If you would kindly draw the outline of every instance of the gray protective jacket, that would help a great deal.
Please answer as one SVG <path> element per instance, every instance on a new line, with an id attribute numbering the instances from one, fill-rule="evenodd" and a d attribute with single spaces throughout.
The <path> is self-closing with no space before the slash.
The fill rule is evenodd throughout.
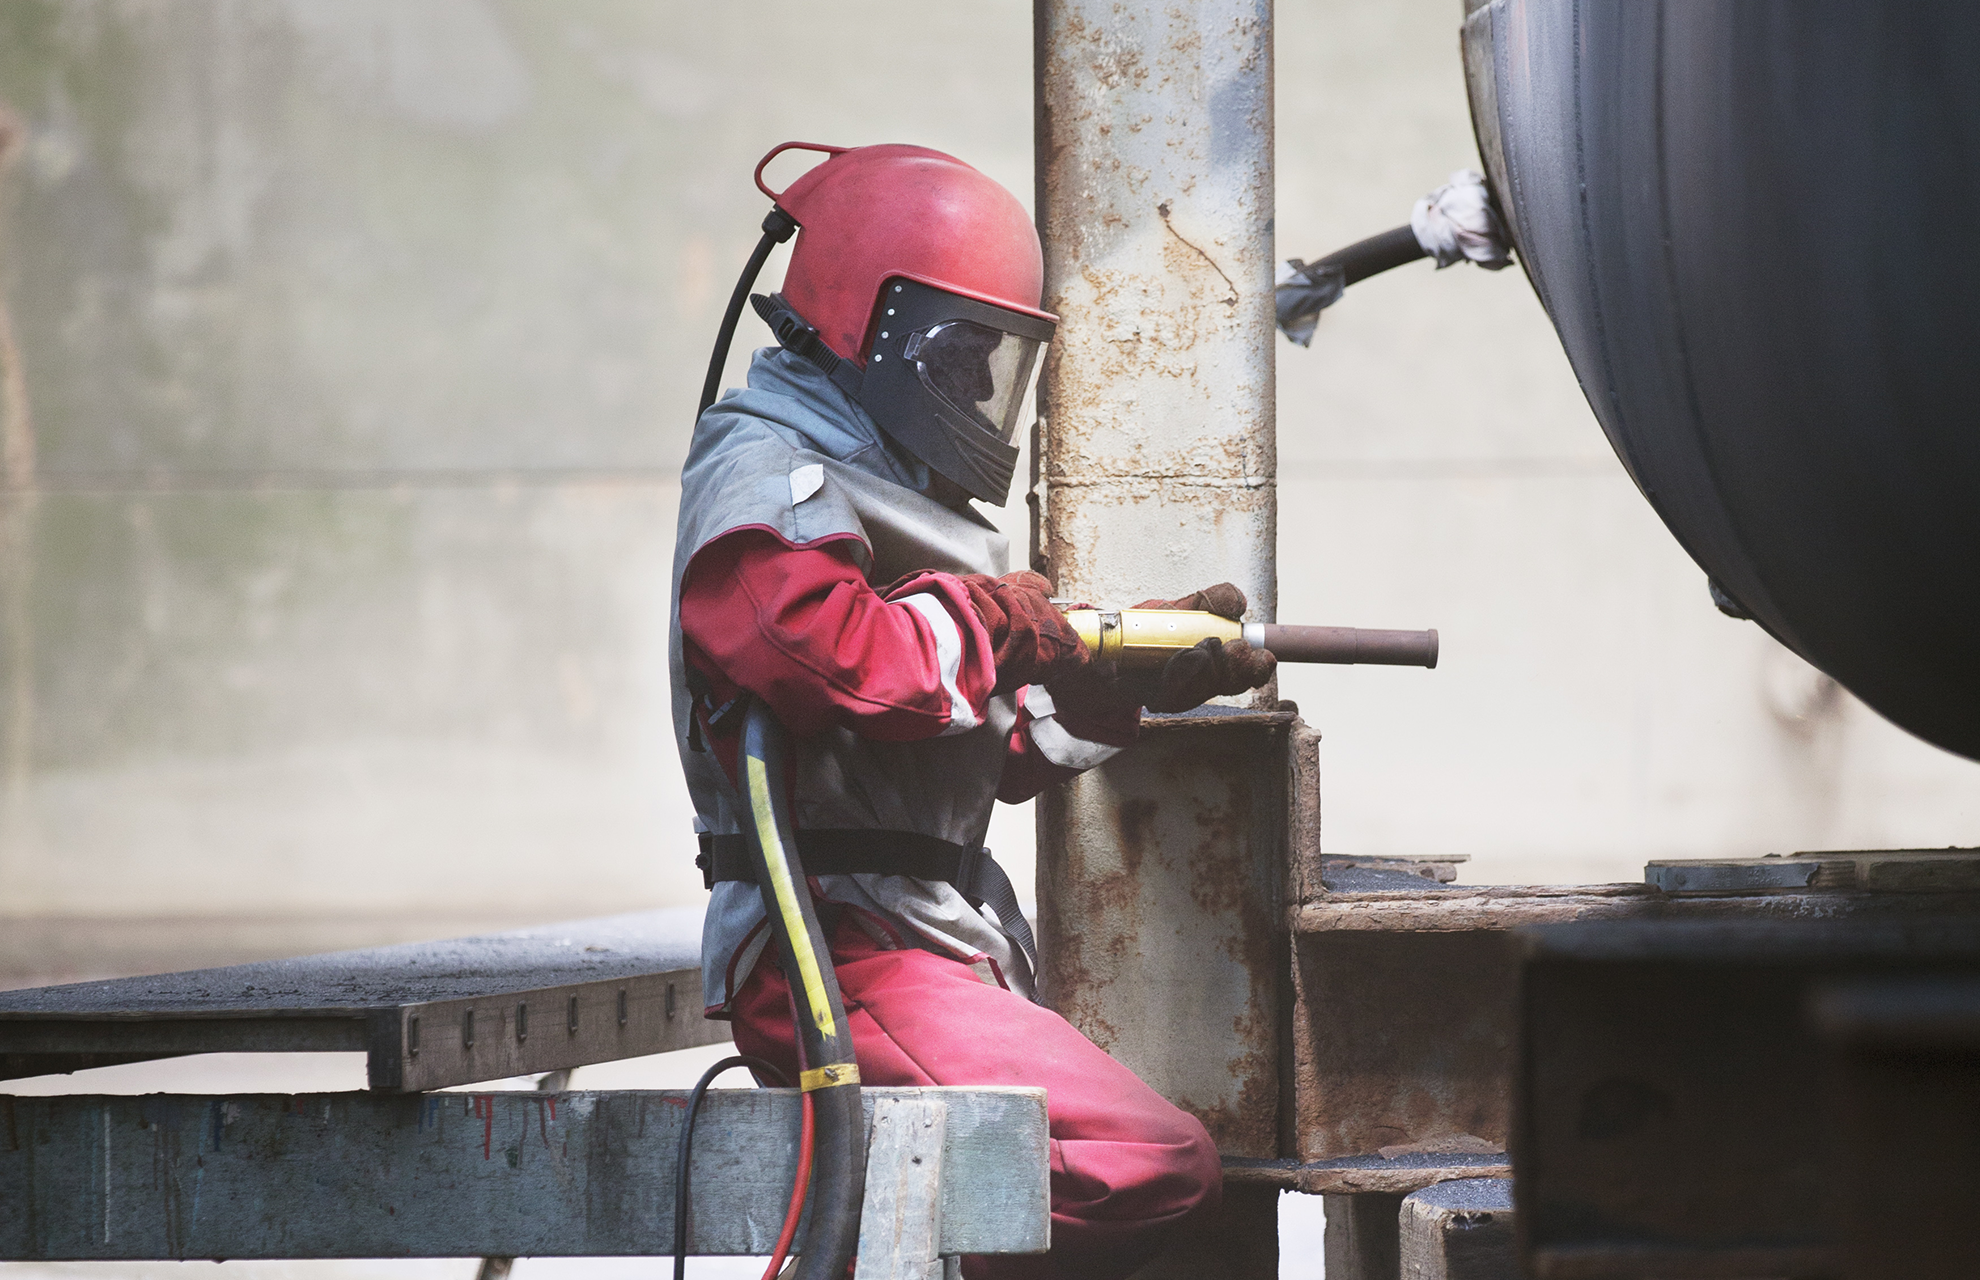
<path id="1" fill-rule="evenodd" d="M 701 828 L 718 834 L 740 831 L 716 757 L 689 741 L 693 709 L 678 615 L 682 575 L 695 554 L 718 536 L 741 527 L 763 526 L 798 546 L 849 533 L 858 539 L 858 561 L 869 582 L 886 583 L 918 570 L 1001 575 L 1007 571 L 1008 540 L 975 510 L 955 511 L 925 496 L 927 468 L 889 442 L 866 414 L 811 364 L 778 348 L 757 351 L 744 390 L 730 393 L 700 416 L 683 473 L 670 645 L 675 733 Z M 870 741 L 840 727 L 793 742 L 799 827 L 905 830 L 976 848 L 984 838 L 1019 705 L 1015 695 L 993 695 L 981 721 L 935 738 L 899 743 Z M 973 965 L 985 979 L 1030 996 L 1032 976 L 1022 952 L 989 910 L 974 909 L 951 885 L 901 876 L 859 874 L 818 877 L 824 898 L 862 909 L 851 913 L 885 946 L 924 946 Z M 704 1001 L 711 1016 L 722 1013 L 763 952 L 769 936 L 756 885 L 734 881 L 715 884 L 703 934 Z M 1061 729 L 1048 756 L 1083 768 L 1112 750 L 1066 739 Z M 1050 705 L 1040 696 L 1034 714 Z"/>

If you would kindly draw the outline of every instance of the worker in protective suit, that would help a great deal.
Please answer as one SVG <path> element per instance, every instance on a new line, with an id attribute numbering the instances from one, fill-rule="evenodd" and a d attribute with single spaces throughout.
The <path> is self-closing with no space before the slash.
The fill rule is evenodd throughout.
<path id="1" fill-rule="evenodd" d="M 1173 712 L 1264 685 L 1274 659 L 1240 642 L 1188 649 L 1157 674 L 1121 676 L 1091 659 L 1037 573 L 1007 573 L 1008 543 L 970 503 L 1006 501 L 1031 372 L 1057 320 L 1041 310 L 1042 257 L 1035 229 L 1012 194 L 959 160 L 917 146 L 838 149 L 773 200 L 800 228 L 781 293 L 754 299 L 780 344 L 756 352 L 746 382 L 700 415 L 682 478 L 671 655 L 676 723 L 712 894 L 704 931 L 703 974 L 708 1016 L 731 1018 L 737 1047 L 798 1073 L 790 1000 L 731 801 L 740 700 L 761 697 L 790 733 L 799 849 L 832 951 L 863 1083 L 886 1086 L 1020 1085 L 1048 1090 L 1053 1249 L 1048 1256 L 968 1259 L 971 1277 L 1123 1275 L 1160 1247 L 1163 1228 L 1216 1201 L 1222 1174 L 1204 1126 L 1160 1096 L 1054 1013 L 1034 1003 L 1032 939 L 1004 875 L 981 847 L 995 799 L 1017 802 L 1106 759 L 1135 740 L 1142 706 Z M 1226 583 L 1183 600 L 1149 605 L 1243 613 L 1243 593 Z"/>

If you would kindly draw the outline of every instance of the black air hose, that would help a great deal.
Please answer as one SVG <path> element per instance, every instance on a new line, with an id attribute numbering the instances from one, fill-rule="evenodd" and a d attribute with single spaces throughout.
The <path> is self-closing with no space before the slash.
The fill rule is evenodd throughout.
<path id="1" fill-rule="evenodd" d="M 794 1280 L 842 1280 L 857 1244 L 864 1185 L 866 1148 L 863 1110 L 850 1030 L 826 940 L 821 929 L 798 852 L 786 788 L 786 740 L 782 727 L 762 700 L 751 698 L 745 711 L 738 758 L 739 816 L 753 859 L 758 884 L 792 996 L 800 1051 L 800 1088 L 813 1096 L 816 1119 L 815 1158 L 810 1217 L 795 1251 L 800 1257 Z"/>
<path id="2" fill-rule="evenodd" d="M 1291 276 L 1275 286 L 1278 328 L 1295 344 L 1309 347 L 1321 312 L 1338 301 L 1346 287 L 1420 258 L 1434 258 L 1439 268 L 1467 261 L 1494 272 L 1511 264 L 1511 245 L 1495 200 L 1481 173 L 1462 169 L 1413 205 L 1410 223 L 1357 242 L 1313 262 L 1288 259 Z"/>
<path id="3" fill-rule="evenodd" d="M 763 234 L 748 260 L 724 314 L 705 378 L 697 416 L 715 402 L 719 393 L 721 377 L 743 307 L 758 275 L 775 245 L 789 239 L 798 226 L 782 209 L 773 206 L 762 223 Z"/>
<path id="4" fill-rule="evenodd" d="M 1297 274 L 1276 287 L 1277 324 L 1297 345 L 1309 346 L 1321 312 L 1339 299 L 1345 287 L 1427 255 L 1408 224 L 1360 241 L 1308 264 L 1296 258 L 1286 264 Z"/>
<path id="5" fill-rule="evenodd" d="M 1389 231 L 1364 239 L 1326 256 L 1310 265 L 1314 270 L 1336 265 L 1342 270 L 1344 285 L 1350 286 L 1372 276 L 1427 256 L 1410 225 L 1405 224 Z"/>
<path id="6" fill-rule="evenodd" d="M 733 1055 L 720 1060 L 705 1071 L 691 1091 L 677 1144 L 674 1171 L 675 1188 L 673 1241 L 673 1280 L 684 1280 L 686 1258 L 689 1246 L 690 1187 L 692 1142 L 699 1108 L 708 1089 L 719 1075 L 735 1067 L 747 1067 L 761 1080 L 767 1078 L 786 1088 L 790 1087 L 790 1082 L 779 1068 L 763 1059 L 747 1055 Z"/>

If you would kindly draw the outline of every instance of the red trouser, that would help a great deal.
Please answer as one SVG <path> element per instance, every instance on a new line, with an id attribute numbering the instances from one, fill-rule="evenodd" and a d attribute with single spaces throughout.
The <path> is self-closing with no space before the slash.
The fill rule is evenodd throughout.
<path id="1" fill-rule="evenodd" d="M 1124 1276 L 1161 1246 L 1162 1229 L 1201 1206 L 1213 1206 L 1221 1194 L 1220 1159 L 1201 1122 L 1169 1103 L 1056 1014 L 979 979 L 970 968 L 925 950 L 882 950 L 848 920 L 833 935 L 833 955 L 863 1083 L 878 1086 L 1040 1085 L 1047 1090 L 1053 1247 L 1049 1254 L 968 1258 L 964 1273 L 973 1280 Z M 772 952 L 767 952 L 732 1004 L 734 1038 L 739 1051 L 763 1057 L 796 1075 L 797 1061 L 788 987 Z"/>

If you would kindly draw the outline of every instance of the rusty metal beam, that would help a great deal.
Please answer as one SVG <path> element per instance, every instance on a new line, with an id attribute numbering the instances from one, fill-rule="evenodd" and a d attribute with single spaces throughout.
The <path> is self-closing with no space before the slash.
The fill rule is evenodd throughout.
<path id="1" fill-rule="evenodd" d="M 1836 1076 L 1811 1017 L 1828 985 L 1895 979 L 1971 982 L 1980 977 L 1980 918 L 1918 912 L 1873 919 L 1609 921 L 1529 930 L 1521 936 L 1517 1071 L 1514 1087 L 1514 1163 L 1520 1190 L 1522 1263 L 1541 1277 L 1690 1277 L 1835 1275 L 1844 1184 L 1863 1192 L 1859 1166 L 1836 1163 Z M 1911 1094 L 1884 1112 L 1896 1123 L 1871 1135 L 1872 1146 L 1896 1145 L 1907 1131 L 1959 1132 L 1959 1113 L 1925 1106 L 1924 1094 Z M 1966 1268 L 1903 1267 L 1882 1256 L 1875 1275 L 1972 1275 Z M 1971 1164 L 1971 1130 L 1954 1143 Z"/>
<path id="2" fill-rule="evenodd" d="M 1285 890 L 1286 739 L 1295 719 L 1289 712 L 1222 712 L 1198 716 L 1150 717 L 1138 746 L 1068 787 L 1041 796 L 1041 828 L 1078 834 L 1040 862 L 1041 977 L 1052 1006 L 1174 1102 L 1201 1117 L 1224 1155 L 1269 1159 L 1282 1153 L 1280 1086 L 1289 991 Z"/>
<path id="3" fill-rule="evenodd" d="M 1980 980 L 1874 979 L 1825 985 L 1811 1000 L 1811 1022 L 1823 1042 L 1828 1086 L 1825 1113 L 1829 1131 L 1827 1179 L 1836 1211 L 1837 1269 L 1844 1280 L 1867 1280 L 1884 1276 L 1969 1276 L 1980 1274 L 1980 1235 L 1965 1215 L 1980 1198 L 1980 1163 L 1974 1159 L 1973 1136 L 1980 1133 Z"/>
<path id="4" fill-rule="evenodd" d="M 1645 884 L 1435 887 L 1322 894 L 1291 908 L 1296 1004 L 1290 1028 L 1296 1067 L 1291 1101 L 1297 1139 L 1286 1160 L 1242 1175 L 1320 1191 L 1405 1191 L 1452 1177 L 1500 1176 L 1464 1170 L 1465 1164 L 1502 1166 L 1510 1129 L 1517 1022 L 1520 929 L 1565 923 L 1689 921 L 1748 926 L 1834 921 L 1907 927 L 1937 918 L 1980 916 L 1980 894 L 1836 890 L 1675 896 Z"/>

